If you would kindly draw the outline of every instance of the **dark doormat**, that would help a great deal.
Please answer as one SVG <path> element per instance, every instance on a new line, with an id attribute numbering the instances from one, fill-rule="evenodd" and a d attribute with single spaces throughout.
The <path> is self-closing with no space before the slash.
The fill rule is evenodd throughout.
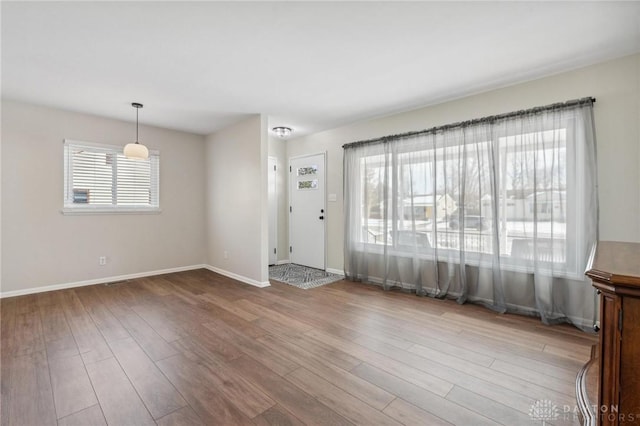
<path id="1" fill-rule="evenodd" d="M 269 266 L 269 279 L 281 282 L 303 289 L 309 289 L 335 282 L 344 278 L 343 276 L 331 273 L 321 270 L 290 263 L 281 265 Z"/>

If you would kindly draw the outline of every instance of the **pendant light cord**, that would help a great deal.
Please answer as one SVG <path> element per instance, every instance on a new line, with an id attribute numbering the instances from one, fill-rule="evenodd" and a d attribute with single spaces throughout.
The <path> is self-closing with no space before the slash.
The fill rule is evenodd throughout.
<path id="1" fill-rule="evenodd" d="M 134 101 L 131 105 L 136 109 L 136 137 L 135 144 L 139 144 L 139 140 L 138 142 L 139 136 L 139 109 L 143 107 L 143 104 L 135 102 Z"/>

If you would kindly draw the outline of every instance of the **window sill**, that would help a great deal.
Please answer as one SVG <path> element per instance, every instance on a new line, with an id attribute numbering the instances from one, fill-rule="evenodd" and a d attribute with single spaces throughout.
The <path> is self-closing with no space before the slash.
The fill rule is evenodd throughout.
<path id="1" fill-rule="evenodd" d="M 159 214 L 163 211 L 159 208 L 64 208 L 60 210 L 63 215 L 122 215 L 151 214 Z"/>

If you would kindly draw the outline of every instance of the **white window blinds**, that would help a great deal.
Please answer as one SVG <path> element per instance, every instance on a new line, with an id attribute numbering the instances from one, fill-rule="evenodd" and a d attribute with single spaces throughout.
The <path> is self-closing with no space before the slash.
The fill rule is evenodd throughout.
<path id="1" fill-rule="evenodd" d="M 159 152 L 150 150 L 149 160 L 135 160 L 126 158 L 122 153 L 122 147 L 95 144 L 84 142 L 65 140 L 64 149 L 64 212 L 114 212 L 159 211 Z"/>

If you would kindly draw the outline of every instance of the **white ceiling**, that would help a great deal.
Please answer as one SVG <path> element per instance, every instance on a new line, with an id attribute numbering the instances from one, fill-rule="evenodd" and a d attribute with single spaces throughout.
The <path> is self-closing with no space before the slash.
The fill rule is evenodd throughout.
<path id="1" fill-rule="evenodd" d="M 298 136 L 368 118 L 435 103 L 571 69 L 640 51 L 640 2 L 173 2 L 2 2 L 2 97 L 131 121 L 136 121 L 132 101 L 146 104 L 140 115 L 141 123 L 205 134 L 211 133 L 250 114 L 263 113 L 270 116 L 270 124 L 292 126 Z"/>

